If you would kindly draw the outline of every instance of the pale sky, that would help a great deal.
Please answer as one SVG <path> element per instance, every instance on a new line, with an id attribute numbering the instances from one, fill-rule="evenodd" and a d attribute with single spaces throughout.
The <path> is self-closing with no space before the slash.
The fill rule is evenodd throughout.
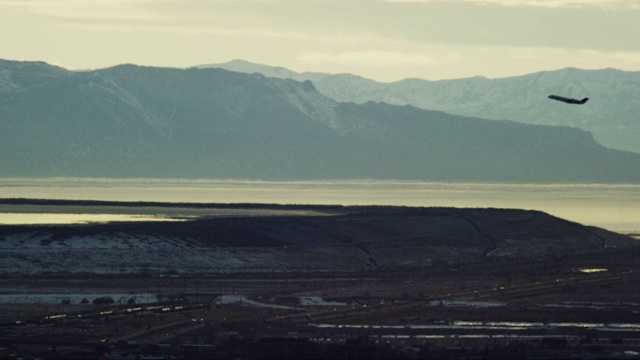
<path id="1" fill-rule="evenodd" d="M 299 72 L 351 73 L 379 81 L 395 81 L 409 77 L 435 80 L 479 76 L 497 78 L 570 67 L 588 69 L 613 68 L 640 72 L 640 0 L 0 0 L 0 58 L 8 60 L 37 60 L 71 69 L 96 69 L 127 63 L 150 66 L 181 67 L 218 63 L 239 59 L 261 64 L 284 67 Z"/>

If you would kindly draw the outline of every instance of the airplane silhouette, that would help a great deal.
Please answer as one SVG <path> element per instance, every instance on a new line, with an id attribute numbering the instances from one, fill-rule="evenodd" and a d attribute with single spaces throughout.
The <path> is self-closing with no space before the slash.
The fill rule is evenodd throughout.
<path id="1" fill-rule="evenodd" d="M 576 104 L 581 105 L 586 103 L 589 99 L 590 98 L 584 98 L 581 100 L 574 99 L 572 98 L 568 98 L 560 96 L 554 95 L 549 95 L 548 98 L 560 101 L 571 104 Z"/>

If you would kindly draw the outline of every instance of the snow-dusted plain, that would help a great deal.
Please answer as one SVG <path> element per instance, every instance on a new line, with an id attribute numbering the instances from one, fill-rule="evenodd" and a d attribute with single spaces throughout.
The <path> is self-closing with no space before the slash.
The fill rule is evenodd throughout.
<path id="1" fill-rule="evenodd" d="M 161 275 L 166 274 L 181 274 L 255 272 L 327 270 L 326 265 L 314 259 L 307 259 L 292 255 L 301 251 L 293 249 L 242 247 L 212 247 L 196 246 L 192 243 L 182 239 L 151 236 L 134 236 L 127 234 L 81 237 L 74 237 L 53 241 L 49 236 L 24 233 L 6 237 L 2 243 L 2 250 L 0 254 L 0 273 L 13 274 L 67 273 L 80 274 L 128 274 L 132 273 Z M 367 264 L 362 260 L 362 269 Z"/>

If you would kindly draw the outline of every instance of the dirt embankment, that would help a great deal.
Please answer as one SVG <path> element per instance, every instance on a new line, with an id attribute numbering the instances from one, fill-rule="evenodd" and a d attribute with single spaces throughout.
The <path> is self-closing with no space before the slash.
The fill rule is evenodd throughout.
<path id="1" fill-rule="evenodd" d="M 151 208 L 157 214 L 171 217 L 186 213 L 191 215 L 186 221 L 97 223 L 89 224 L 0 226 L 0 245 L 3 259 L 0 272 L 7 274 L 62 273 L 134 274 L 163 273 L 226 273 L 271 272 L 360 271 L 381 269 L 430 267 L 453 263 L 483 261 L 489 258 L 541 257 L 602 251 L 608 247 L 633 247 L 636 243 L 632 238 L 560 219 L 541 212 L 509 209 L 470 209 L 448 208 L 301 206 L 239 204 L 234 205 L 170 204 L 77 202 L 25 203 L 8 203 L 4 207 L 52 206 L 56 213 L 67 211 L 98 211 L 101 206 L 107 211 L 125 207 L 129 213 L 148 214 Z"/>

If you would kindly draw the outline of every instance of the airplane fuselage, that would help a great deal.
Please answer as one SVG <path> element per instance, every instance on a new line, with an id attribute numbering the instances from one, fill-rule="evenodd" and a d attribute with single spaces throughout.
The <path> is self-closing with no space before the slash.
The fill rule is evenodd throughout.
<path id="1" fill-rule="evenodd" d="M 586 103 L 589 99 L 590 98 L 584 98 L 581 100 L 554 95 L 551 95 L 547 97 L 554 100 L 560 101 L 571 104 L 576 104 L 581 105 Z"/>

